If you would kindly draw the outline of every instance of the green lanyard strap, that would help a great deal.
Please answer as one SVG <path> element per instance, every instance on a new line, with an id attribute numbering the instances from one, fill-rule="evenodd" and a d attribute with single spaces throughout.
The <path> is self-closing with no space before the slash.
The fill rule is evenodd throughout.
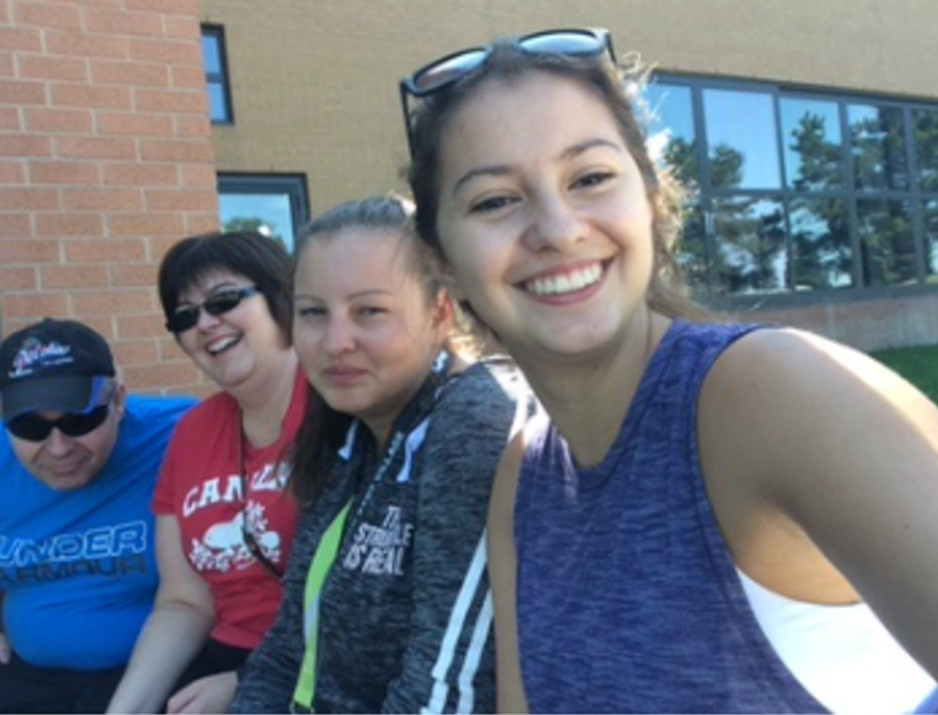
<path id="1" fill-rule="evenodd" d="M 329 525 L 323 534 L 308 571 L 304 599 L 304 622 L 306 649 L 294 693 L 291 711 L 296 712 L 313 712 L 316 682 L 318 629 L 320 597 L 324 582 L 336 558 L 354 495 Z M 408 435 L 419 429 L 433 409 L 439 391 L 445 386 L 452 358 L 448 351 L 444 350 L 437 355 L 430 373 L 419 390 L 395 421 L 396 426 L 375 474 L 366 478 L 367 487 L 358 504 L 353 522 L 356 522 L 368 505 L 377 486 L 383 482 L 388 473 L 400 468 L 401 461 L 406 459 Z M 351 460 L 357 465 L 351 469 L 368 469 L 368 462 L 356 462 L 354 455 Z M 359 459 L 365 453 L 358 451 Z"/>
<path id="2" fill-rule="evenodd" d="M 351 504 L 350 499 L 329 525 L 321 538 L 310 566 L 307 576 L 304 599 L 304 622 L 306 647 L 293 698 L 293 712 L 311 712 L 315 694 L 319 601 L 324 582 L 336 558 Z"/>

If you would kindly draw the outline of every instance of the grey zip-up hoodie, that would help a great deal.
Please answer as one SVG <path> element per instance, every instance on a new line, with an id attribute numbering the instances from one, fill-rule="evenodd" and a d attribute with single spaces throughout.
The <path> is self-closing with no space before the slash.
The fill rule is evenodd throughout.
<path id="1" fill-rule="evenodd" d="M 494 665 L 491 598 L 485 564 L 484 528 L 492 480 L 516 411 L 516 400 L 529 400 L 528 391 L 517 371 L 501 361 L 475 364 L 447 383 L 424 425 L 423 439 L 411 432 L 404 465 L 373 486 L 364 506 L 360 503 L 380 460 L 372 456 L 359 478 L 339 552 L 323 588 L 320 601 L 315 708 L 316 712 L 490 712 L 494 710 Z M 351 474 L 301 515 L 284 584 L 284 597 L 277 620 L 248 662 L 230 711 L 237 713 L 279 713 L 289 711 L 305 647 L 303 631 L 305 576 L 321 535 L 345 501 L 356 480 Z M 370 449 L 371 440 L 356 436 L 353 449 Z"/>

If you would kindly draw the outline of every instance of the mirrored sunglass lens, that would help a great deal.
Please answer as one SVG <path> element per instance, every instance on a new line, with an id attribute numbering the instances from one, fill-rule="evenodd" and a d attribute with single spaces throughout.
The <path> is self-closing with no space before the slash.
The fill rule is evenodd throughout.
<path id="1" fill-rule="evenodd" d="M 198 321 L 199 311 L 198 307 L 191 306 L 179 310 L 174 313 L 170 320 L 170 329 L 174 332 L 183 332 L 195 326 Z"/>
<path id="2" fill-rule="evenodd" d="M 465 52 L 451 58 L 442 61 L 418 73 L 413 79 L 413 86 L 418 94 L 430 92 L 454 81 L 472 72 L 485 60 L 487 53 L 484 49 L 478 49 Z"/>
<path id="3" fill-rule="evenodd" d="M 84 414 L 68 413 L 57 420 L 49 421 L 34 413 L 29 413 L 16 417 L 7 424 L 7 429 L 15 436 L 24 440 L 36 442 L 45 440 L 55 426 L 63 433 L 72 437 L 80 437 L 94 430 L 104 422 L 107 416 L 109 408 L 109 403 L 105 403 Z"/>
<path id="4" fill-rule="evenodd" d="M 8 422 L 6 426 L 10 433 L 19 438 L 29 441 L 41 441 L 45 439 L 51 431 L 53 424 L 32 413 L 28 413 L 19 416 Z"/>
<path id="5" fill-rule="evenodd" d="M 241 302 L 243 297 L 241 291 L 233 290 L 235 291 L 225 291 L 214 294 L 204 302 L 203 307 L 210 315 L 217 316 L 234 309 Z"/>
<path id="6" fill-rule="evenodd" d="M 109 406 L 109 402 L 96 407 L 87 413 L 81 414 L 69 413 L 59 419 L 56 425 L 64 434 L 75 437 L 82 436 L 94 430 L 104 422 L 108 414 Z"/>
<path id="7" fill-rule="evenodd" d="M 595 35 L 588 33 L 563 32 L 540 35 L 527 38 L 521 41 L 521 45 L 527 52 L 568 55 L 589 55 L 601 53 L 606 46 L 601 39 Z"/>

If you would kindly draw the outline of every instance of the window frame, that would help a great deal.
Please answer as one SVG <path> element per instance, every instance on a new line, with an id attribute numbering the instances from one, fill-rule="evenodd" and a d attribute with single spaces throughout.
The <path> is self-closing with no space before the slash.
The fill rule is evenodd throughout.
<path id="1" fill-rule="evenodd" d="M 745 307 L 782 307 L 822 302 L 837 303 L 877 297 L 905 296 L 938 291 L 938 284 L 929 285 L 926 253 L 925 206 L 929 201 L 938 201 L 938 191 L 923 191 L 920 186 L 913 120 L 916 111 L 938 111 L 938 99 L 899 97 L 893 95 L 856 92 L 830 88 L 659 71 L 652 74 L 650 81 L 685 88 L 690 91 L 690 119 L 696 145 L 695 154 L 698 169 L 696 201 L 687 208 L 701 213 L 705 284 L 695 289 L 694 296 L 709 305 L 734 309 Z M 852 286 L 801 291 L 793 287 L 790 269 L 783 292 L 729 293 L 718 283 L 716 259 L 718 248 L 715 232 L 715 202 L 733 197 L 767 198 L 782 203 L 789 248 L 793 241 L 790 218 L 793 203 L 800 199 L 832 199 L 844 202 L 851 259 Z M 767 94 L 772 102 L 776 125 L 776 140 L 781 183 L 778 189 L 713 188 L 711 183 L 708 139 L 703 94 L 706 89 Z M 840 122 L 842 186 L 817 190 L 796 189 L 789 185 L 785 155 L 785 132 L 782 120 L 782 102 L 787 99 L 835 103 Z M 908 217 L 915 249 L 915 285 L 862 285 L 863 271 L 857 204 L 863 200 L 908 202 L 911 207 Z M 848 115 L 849 105 L 868 105 L 901 109 L 902 135 L 905 145 L 905 165 L 910 178 L 906 189 L 860 189 L 855 184 Z M 787 266 L 793 266 L 793 254 L 789 252 Z"/>
<path id="2" fill-rule="evenodd" d="M 309 221 L 310 217 L 307 182 L 305 174 L 282 174 L 231 172 L 217 172 L 217 190 L 219 197 L 224 194 L 246 194 L 262 196 L 287 196 L 289 200 L 292 225 L 292 235 L 284 237 L 288 252 L 292 253 L 294 249 L 298 230 Z M 221 215 L 219 221 L 221 225 Z"/>
<path id="3" fill-rule="evenodd" d="M 212 117 L 212 103 L 209 97 L 209 113 L 211 124 L 215 126 L 231 126 L 235 125 L 235 119 L 227 55 L 227 50 L 224 26 L 208 23 L 201 23 L 200 28 L 200 41 L 204 42 L 205 37 L 209 37 L 215 40 L 218 54 L 217 63 L 219 68 L 219 72 L 210 72 L 207 67 L 204 67 L 207 95 L 211 86 L 219 86 L 221 90 L 224 116 L 220 118 Z"/>

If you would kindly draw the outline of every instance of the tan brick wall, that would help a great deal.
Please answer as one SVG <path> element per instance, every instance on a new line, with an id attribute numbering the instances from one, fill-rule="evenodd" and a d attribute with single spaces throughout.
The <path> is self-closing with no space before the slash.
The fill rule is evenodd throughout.
<path id="1" fill-rule="evenodd" d="M 311 208 L 315 213 L 341 200 L 402 186 L 397 173 L 406 160 L 397 91 L 398 77 L 443 52 L 488 40 L 491 36 L 557 26 L 609 26 L 620 50 L 634 49 L 667 70 L 798 83 L 938 99 L 938 73 L 926 71 L 938 22 L 938 2 L 921 0 L 405 0 L 0 0 L 0 329 L 4 334 L 43 315 L 67 315 L 86 320 L 111 339 L 132 387 L 143 390 L 210 390 L 163 329 L 153 281 L 160 256 L 181 236 L 216 227 L 215 167 L 223 171 L 304 173 L 308 178 Z M 858 345 L 934 342 L 937 300 L 929 297 L 820 306 L 774 314 Z M 207 120 L 198 28 L 199 20 L 226 26 L 236 126 L 211 128 Z"/>
<path id="2" fill-rule="evenodd" d="M 760 310 L 752 314 L 741 313 L 736 315 L 739 319 L 790 324 L 819 333 L 866 351 L 891 347 L 938 343 L 938 295 L 930 294 L 911 297 L 880 298 L 847 302 L 825 301 L 802 308 Z"/>
<path id="3" fill-rule="evenodd" d="M 544 28 L 598 26 L 610 28 L 620 53 L 633 49 L 664 70 L 900 95 L 938 101 L 938 73 L 929 70 L 938 24 L 938 2 L 931 0 L 524 0 L 267 0 L 199 0 L 202 20 L 225 26 L 236 125 L 214 129 L 218 168 L 223 171 L 304 173 L 308 177 L 310 205 L 314 214 L 337 202 L 369 193 L 404 188 L 397 173 L 407 160 L 397 89 L 399 77 L 445 52 L 485 42 L 497 34 L 516 34 Z M 784 319 L 863 347 L 938 341 L 938 326 L 926 317 L 936 308 L 934 299 L 908 298 L 875 300 L 766 313 L 766 319 Z"/>
<path id="4" fill-rule="evenodd" d="M 208 391 L 203 378 L 163 329 L 155 286 L 156 268 L 166 248 L 183 235 L 216 228 L 215 157 L 206 110 L 197 0 L 0 0 L 0 319 L 4 335 L 43 316 L 72 317 L 86 321 L 110 339 L 131 388 L 152 391 Z"/>
<path id="5" fill-rule="evenodd" d="M 927 59 L 934 54 L 934 31 L 938 26 L 938 2 L 931 0 L 558 0 L 266 0 L 199 0 L 202 19 L 225 27 L 236 125 L 214 129 L 218 168 L 223 171 L 306 173 L 314 213 L 342 200 L 402 186 L 397 173 L 407 160 L 397 89 L 399 77 L 443 53 L 489 40 L 493 36 L 553 27 L 601 26 L 611 28 L 618 51 L 635 50 L 665 70 L 795 83 L 938 99 L 938 73 L 928 70 Z"/>

